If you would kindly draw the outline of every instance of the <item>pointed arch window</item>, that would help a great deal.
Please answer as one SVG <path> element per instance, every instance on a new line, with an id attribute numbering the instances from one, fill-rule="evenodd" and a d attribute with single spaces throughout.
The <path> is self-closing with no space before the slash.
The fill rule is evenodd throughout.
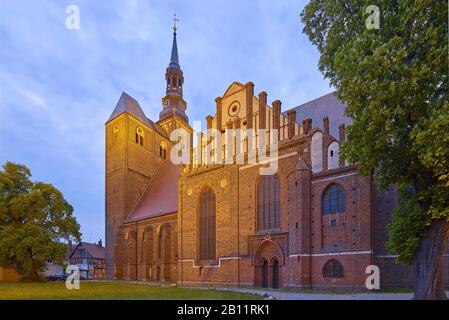
<path id="1" fill-rule="evenodd" d="M 266 230 L 275 229 L 280 227 L 280 183 L 277 174 L 272 175 L 265 175 L 261 176 L 258 185 L 258 231 Z"/>
<path id="2" fill-rule="evenodd" d="M 199 261 L 210 260 L 216 260 L 216 200 L 214 192 L 210 188 L 206 188 L 200 195 L 199 204 Z"/>
<path id="3" fill-rule="evenodd" d="M 345 213 L 345 192 L 337 185 L 333 183 L 326 191 L 323 195 L 322 202 L 322 214 L 324 215 L 338 213 Z"/>
<path id="4" fill-rule="evenodd" d="M 160 147 L 160 156 L 162 159 L 166 159 L 167 153 L 167 145 L 163 142 L 161 142 Z"/>
<path id="5" fill-rule="evenodd" d="M 323 268 L 323 278 L 342 278 L 344 277 L 344 273 L 343 266 L 337 261 L 338 260 L 332 259 L 327 262 L 326 263 Z"/>
<path id="6" fill-rule="evenodd" d="M 144 132 L 142 128 L 141 127 L 137 127 L 135 135 L 135 142 L 140 145 L 143 146 L 144 144 Z"/>

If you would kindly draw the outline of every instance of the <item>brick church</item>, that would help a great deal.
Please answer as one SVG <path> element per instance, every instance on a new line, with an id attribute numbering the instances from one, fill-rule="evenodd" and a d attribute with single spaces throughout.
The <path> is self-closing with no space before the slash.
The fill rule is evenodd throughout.
<path id="1" fill-rule="evenodd" d="M 262 91 L 255 95 L 253 82 L 232 83 L 222 96 L 217 97 L 215 115 L 206 115 L 207 129 L 213 128 L 224 134 L 227 129 L 265 129 L 268 135 L 272 129 L 278 129 L 278 171 L 272 175 L 260 175 L 261 162 L 253 164 L 208 164 L 202 158 L 194 164 L 174 164 L 169 158 L 174 142 L 170 141 L 170 132 L 181 128 L 194 135 L 186 113 L 187 103 L 183 98 L 184 77 L 179 61 L 175 26 L 170 63 L 165 72 L 166 91 L 158 121 L 149 120 L 137 101 L 124 92 L 106 123 L 105 221 L 106 227 L 106 270 L 107 278 L 175 282 L 180 285 L 209 286 L 237 286 L 319 288 L 332 287 L 365 287 L 367 265 L 379 266 L 381 287 L 414 285 L 410 268 L 395 263 L 395 256 L 386 251 L 387 225 L 398 199 L 394 187 L 382 193 L 375 190 L 372 176 L 359 176 L 356 165 L 348 165 L 339 159 L 339 149 L 345 138 L 345 126 L 352 121 L 343 115 L 345 106 L 331 93 L 283 112 L 280 99 L 269 103 L 266 92 Z M 206 140 L 198 145 L 200 157 L 204 156 Z"/>

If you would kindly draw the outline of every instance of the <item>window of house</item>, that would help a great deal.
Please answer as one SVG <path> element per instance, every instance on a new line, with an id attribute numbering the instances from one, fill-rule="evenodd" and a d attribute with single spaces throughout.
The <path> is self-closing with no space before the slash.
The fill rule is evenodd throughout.
<path id="1" fill-rule="evenodd" d="M 277 174 L 273 175 L 267 175 L 261 176 L 258 185 L 258 231 L 265 230 L 274 229 L 280 227 L 280 183 Z"/>
<path id="2" fill-rule="evenodd" d="M 199 207 L 199 240 L 200 246 L 199 251 L 199 260 L 216 260 L 216 200 L 214 192 L 209 188 L 205 188 L 202 192 L 200 196 Z"/>

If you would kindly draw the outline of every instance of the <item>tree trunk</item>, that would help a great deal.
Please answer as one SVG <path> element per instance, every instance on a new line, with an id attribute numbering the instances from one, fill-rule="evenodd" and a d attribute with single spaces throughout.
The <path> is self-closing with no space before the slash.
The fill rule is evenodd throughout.
<path id="1" fill-rule="evenodd" d="M 433 222 L 430 227 L 428 235 L 421 240 L 415 255 L 413 263 L 413 268 L 416 275 L 415 293 L 413 299 L 425 300 L 448 299 L 445 293 L 444 258 L 443 253 L 444 255 L 449 229 L 449 224 L 445 220 L 441 219 Z"/>

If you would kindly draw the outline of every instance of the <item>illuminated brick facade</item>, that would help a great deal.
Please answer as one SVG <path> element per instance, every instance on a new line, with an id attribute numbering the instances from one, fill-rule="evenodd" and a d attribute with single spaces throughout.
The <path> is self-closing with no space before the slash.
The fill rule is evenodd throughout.
<path id="1" fill-rule="evenodd" d="M 206 116 L 207 127 L 222 132 L 226 129 L 279 129 L 279 148 L 276 187 L 267 191 L 260 190 L 260 164 L 205 164 L 203 159 L 196 159 L 200 164 L 180 166 L 172 164 L 169 156 L 172 145 L 168 135 L 176 128 L 183 128 L 192 134 L 185 111 L 187 105 L 182 96 L 183 75 L 179 63 L 175 37 L 171 59 L 166 75 L 167 90 L 159 120 L 155 123 L 147 118 L 136 100 L 124 92 L 106 125 L 106 190 L 107 276 L 111 278 L 172 281 L 182 285 L 299 287 L 303 288 L 346 287 L 364 287 L 367 275 L 364 269 L 373 264 L 380 266 L 381 286 L 398 286 L 411 285 L 413 278 L 410 268 L 395 264 L 395 258 L 385 250 L 386 228 L 391 218 L 391 212 L 398 200 L 394 188 L 382 194 L 375 190 L 372 177 L 358 175 L 357 166 L 348 165 L 339 160 L 338 151 L 345 138 L 345 125 L 351 121 L 343 116 L 344 107 L 332 93 L 283 113 L 280 100 L 269 103 L 265 92 L 254 95 L 254 83 L 232 83 L 223 95 L 217 98 L 215 115 Z M 206 191 L 213 194 L 214 204 L 201 209 L 201 195 Z M 260 217 L 262 204 L 276 216 Z M 275 202 L 272 207 L 259 197 L 265 194 Z M 201 259 L 201 250 L 207 250 L 208 260 Z M 269 228 L 260 226 L 264 219 L 280 219 L 266 222 Z M 200 210 L 213 210 L 205 213 L 201 215 Z M 206 238 L 200 232 L 210 233 Z M 208 238 L 211 243 L 204 244 Z"/>

